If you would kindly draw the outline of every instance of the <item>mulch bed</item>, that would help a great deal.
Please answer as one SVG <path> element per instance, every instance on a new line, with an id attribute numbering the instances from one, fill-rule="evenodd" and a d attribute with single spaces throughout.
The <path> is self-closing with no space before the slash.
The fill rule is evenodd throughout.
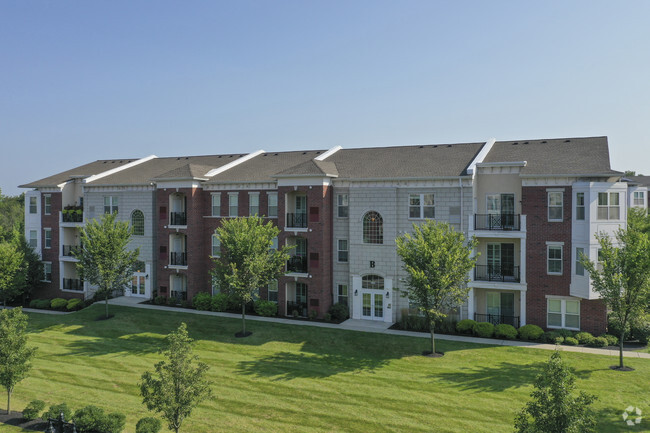
<path id="1" fill-rule="evenodd" d="M 35 420 L 31 421 L 25 421 L 22 416 L 22 413 L 13 411 L 8 415 L 4 409 L 0 415 L 0 422 L 6 424 L 18 427 L 27 430 L 44 432 L 47 427 L 47 423 L 40 419 Z"/>

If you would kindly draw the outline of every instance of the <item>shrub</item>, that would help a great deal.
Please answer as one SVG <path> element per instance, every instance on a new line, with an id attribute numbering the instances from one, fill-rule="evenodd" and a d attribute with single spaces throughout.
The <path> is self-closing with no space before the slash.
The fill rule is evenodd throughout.
<path id="1" fill-rule="evenodd" d="M 494 324 L 487 322 L 478 322 L 473 327 L 473 333 L 477 336 L 483 338 L 491 338 L 494 334 Z"/>
<path id="2" fill-rule="evenodd" d="M 278 309 L 277 303 L 270 301 L 260 300 L 255 303 L 255 311 L 258 315 L 268 317 L 276 316 Z"/>
<path id="3" fill-rule="evenodd" d="M 473 328 L 476 323 L 477 325 L 477 322 L 473 320 L 469 319 L 465 319 L 460 321 L 456 324 L 456 330 L 458 333 L 465 334 L 470 334 L 473 332 Z"/>
<path id="4" fill-rule="evenodd" d="M 593 342 L 594 336 L 591 334 L 587 332 L 578 332 L 575 336 L 575 337 L 578 341 L 580 344 L 589 345 Z"/>
<path id="5" fill-rule="evenodd" d="M 166 303 L 166 298 L 163 296 L 156 296 L 154 299 L 154 304 L 158 305 L 162 305 Z"/>
<path id="6" fill-rule="evenodd" d="M 623 328 L 620 322 L 613 314 L 608 314 L 608 327 L 607 329 L 609 334 L 615 335 L 620 337 Z M 630 330 L 631 332 L 629 321 L 625 329 L 625 340 L 628 340 L 630 337 Z"/>
<path id="7" fill-rule="evenodd" d="M 590 346 L 599 348 L 606 347 L 608 346 L 608 342 L 607 338 L 600 336 L 599 337 L 595 337 L 593 341 L 590 345 Z"/>
<path id="8" fill-rule="evenodd" d="M 314 320 L 316 319 L 318 315 L 318 311 L 316 310 L 309 310 L 308 315 L 308 316 L 310 320 Z"/>
<path id="9" fill-rule="evenodd" d="M 192 302 L 193 307 L 198 310 L 203 311 L 209 311 L 211 307 L 212 298 L 211 294 L 204 292 L 200 292 L 193 297 Z M 146 419 L 148 418 L 143 418 Z"/>
<path id="10" fill-rule="evenodd" d="M 619 344 L 619 340 L 617 336 L 606 334 L 604 334 L 600 336 L 606 338 L 608 342 L 608 346 L 616 346 Z"/>
<path id="11" fill-rule="evenodd" d="M 40 300 L 38 300 L 36 304 L 36 308 L 43 309 L 49 309 L 50 307 L 50 300 L 44 299 Z"/>
<path id="12" fill-rule="evenodd" d="M 339 303 L 335 303 L 329 308 L 328 312 L 331 316 L 332 320 L 337 323 L 343 322 L 345 320 L 349 317 L 349 307 L 345 304 Z"/>
<path id="13" fill-rule="evenodd" d="M 30 301 L 29 306 L 31 308 L 39 308 L 36 306 L 40 299 L 34 299 Z"/>
<path id="14" fill-rule="evenodd" d="M 556 331 L 559 335 L 566 339 L 568 337 L 574 337 L 574 332 L 570 330 L 566 329 L 560 329 Z"/>
<path id="15" fill-rule="evenodd" d="M 159 433 L 162 427 L 162 423 L 160 419 L 155 418 L 151 417 L 146 417 L 139 420 L 136 425 L 136 433 Z"/>
<path id="16" fill-rule="evenodd" d="M 514 326 L 507 324 L 500 324 L 495 326 L 494 332 L 496 337 L 498 338 L 512 340 L 516 339 L 518 334 L 516 329 Z"/>
<path id="17" fill-rule="evenodd" d="M 519 338 L 523 340 L 535 341 L 540 339 L 545 332 L 539 326 L 531 324 L 527 324 L 519 328 L 518 331 Z"/>
<path id="18" fill-rule="evenodd" d="M 65 299 L 61 298 L 54 298 L 50 303 L 50 307 L 53 309 L 58 310 L 62 310 L 66 308 L 68 303 L 69 302 Z"/>
<path id="19" fill-rule="evenodd" d="M 630 329 L 633 338 L 639 341 L 642 345 L 647 345 L 650 340 L 650 315 L 646 315 L 646 316 L 639 319 L 632 323 Z"/>
<path id="20" fill-rule="evenodd" d="M 211 304 L 211 310 L 215 312 L 223 312 L 227 311 L 229 304 L 229 296 L 224 293 L 219 293 L 212 297 Z"/>
<path id="21" fill-rule="evenodd" d="M 330 313 L 329 312 L 325 314 L 324 319 L 326 322 L 330 322 L 332 321 L 332 317 Z"/>
<path id="22" fill-rule="evenodd" d="M 33 400 L 23 409 L 23 418 L 27 421 L 31 421 L 36 419 L 45 407 L 45 402 L 41 400 Z"/>
<path id="23" fill-rule="evenodd" d="M 563 343 L 565 338 L 557 331 L 548 331 L 544 333 L 543 338 L 546 343 L 553 344 L 561 344 Z"/>
<path id="24" fill-rule="evenodd" d="M 451 334 L 457 333 L 456 332 L 457 321 L 452 317 L 447 317 L 442 319 L 435 322 L 434 329 L 436 333 Z M 428 331 L 428 327 L 424 330 Z"/>
<path id="25" fill-rule="evenodd" d="M 58 405 L 54 405 L 50 406 L 48 410 L 42 414 L 41 418 L 46 421 L 50 418 L 54 419 L 58 419 L 60 413 L 63 412 L 65 420 L 69 420 L 72 416 L 72 410 L 68 407 L 66 403 L 62 403 Z"/>
<path id="26" fill-rule="evenodd" d="M 119 433 L 124 429 L 126 418 L 124 414 L 116 413 L 105 414 L 104 410 L 94 405 L 90 405 L 76 411 L 74 419 L 77 428 L 80 433 L 93 433 L 97 432 L 106 433 Z"/>
<path id="27" fill-rule="evenodd" d="M 67 310 L 71 311 L 80 309 L 83 305 L 83 301 L 81 299 L 77 298 L 73 298 L 68 301 L 66 307 Z"/>
<path id="28" fill-rule="evenodd" d="M 564 338 L 564 343 L 565 345 L 576 346 L 579 344 L 578 340 L 574 337 L 568 337 Z"/>
<path id="29" fill-rule="evenodd" d="M 120 433 L 124 430 L 126 423 L 126 416 L 121 413 L 110 413 L 106 416 L 101 432 L 104 433 Z"/>
<path id="30" fill-rule="evenodd" d="M 166 299 L 167 306 L 176 306 L 178 305 L 178 301 L 176 297 L 172 296 L 171 296 Z"/>

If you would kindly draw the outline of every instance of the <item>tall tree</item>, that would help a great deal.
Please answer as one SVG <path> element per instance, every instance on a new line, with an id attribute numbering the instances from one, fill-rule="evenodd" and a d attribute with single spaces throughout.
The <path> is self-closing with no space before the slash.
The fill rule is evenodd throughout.
<path id="1" fill-rule="evenodd" d="M 581 258 L 581 262 L 590 275 L 591 283 L 595 292 L 599 294 L 621 326 L 621 335 L 619 335 L 619 369 L 624 370 L 623 345 L 625 339 L 626 329 L 630 323 L 640 317 L 644 312 L 650 291 L 650 237 L 633 226 L 626 229 L 619 229 L 615 235 L 617 246 L 613 244 L 612 239 L 607 235 L 602 233 L 595 235 L 600 247 L 599 252 L 598 264 L 591 261 L 583 254 Z"/>
<path id="2" fill-rule="evenodd" d="M 27 346 L 27 336 L 26 332 L 27 324 L 27 316 L 23 313 L 21 308 L 5 309 L 0 311 L 0 382 L 7 392 L 7 414 L 10 413 L 11 398 L 15 385 L 25 378 L 31 367 L 30 361 L 35 354 L 36 348 Z"/>
<path id="3" fill-rule="evenodd" d="M 24 194 L 17 196 L 3 196 L 0 190 L 0 242 L 11 240 L 14 229 L 18 229 L 20 233 L 24 233 Z"/>
<path id="4" fill-rule="evenodd" d="M 181 324 L 177 330 L 167 335 L 165 347 L 159 351 L 168 359 L 155 364 L 155 373 L 146 372 L 141 376 L 140 390 L 144 403 L 150 411 L 159 412 L 168 424 L 168 428 L 178 433 L 184 420 L 189 417 L 193 409 L 202 401 L 211 396 L 210 382 L 204 377 L 209 367 L 204 363 L 198 361 L 198 356 L 192 354 L 191 344 L 193 340 L 189 338 L 185 322 Z"/>
<path id="5" fill-rule="evenodd" d="M 100 221 L 95 220 L 87 221 L 86 225 L 82 228 L 80 237 L 82 247 L 73 253 L 78 260 L 77 268 L 81 278 L 98 287 L 96 294 L 105 298 L 105 314 L 108 319 L 108 300 L 111 293 L 115 290 L 123 289 L 131 280 L 136 264 L 139 253 L 139 248 L 130 252 L 127 248 L 131 237 L 132 231 L 127 222 L 116 221 L 116 214 L 104 214 Z"/>
<path id="6" fill-rule="evenodd" d="M 245 321 L 245 305 L 252 300 L 257 290 L 283 274 L 288 257 L 287 251 L 292 247 L 285 247 L 277 250 L 272 248 L 274 239 L 279 233 L 279 229 L 270 222 L 265 225 L 262 218 L 255 216 L 223 220 L 221 226 L 216 231 L 221 247 L 220 258 L 214 258 L 214 264 L 213 277 L 224 291 L 228 291 L 241 303 L 242 313 L 242 329 L 241 336 L 247 336 Z"/>
<path id="7" fill-rule="evenodd" d="M 22 276 L 20 280 L 22 284 L 21 290 L 24 306 L 28 298 L 31 298 L 32 293 L 43 286 L 43 279 L 44 275 L 43 264 L 40 257 L 33 247 L 28 242 L 21 232 L 14 230 L 13 243 L 19 251 L 23 252 Z"/>
<path id="8" fill-rule="evenodd" d="M 527 403 L 523 409 L 515 417 L 515 430 L 519 433 L 587 433 L 595 431 L 595 419 L 589 406 L 597 397 L 581 392 L 576 398 L 572 395 L 575 385 L 575 376 L 564 362 L 559 352 L 555 351 L 545 365 L 541 374 L 537 376 L 531 396 L 533 400 Z"/>
<path id="9" fill-rule="evenodd" d="M 435 321 L 446 317 L 448 312 L 462 304 L 467 298 L 469 291 L 467 284 L 469 280 L 469 273 L 476 263 L 476 257 L 472 257 L 472 251 L 476 244 L 476 239 L 466 240 L 463 234 L 456 231 L 448 224 L 429 220 L 420 226 L 413 224 L 413 234 L 406 233 L 396 239 L 398 253 L 408 274 L 406 283 L 409 289 L 408 296 L 425 316 L 428 323 L 431 336 L 432 355 L 435 355 Z"/>
<path id="10" fill-rule="evenodd" d="M 8 242 L 4 242 L 0 244 L 0 292 L 2 297 L 3 305 L 6 306 L 6 300 L 11 299 L 19 293 L 24 284 L 23 262 L 24 258 L 24 254 L 20 251 L 12 244 Z"/>

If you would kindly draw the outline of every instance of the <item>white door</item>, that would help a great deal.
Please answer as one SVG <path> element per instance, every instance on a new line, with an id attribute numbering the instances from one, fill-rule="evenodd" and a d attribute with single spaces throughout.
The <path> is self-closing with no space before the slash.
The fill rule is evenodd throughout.
<path id="1" fill-rule="evenodd" d="M 384 321 L 384 303 L 383 292 L 375 291 L 376 292 L 364 291 L 362 294 L 362 319 Z"/>

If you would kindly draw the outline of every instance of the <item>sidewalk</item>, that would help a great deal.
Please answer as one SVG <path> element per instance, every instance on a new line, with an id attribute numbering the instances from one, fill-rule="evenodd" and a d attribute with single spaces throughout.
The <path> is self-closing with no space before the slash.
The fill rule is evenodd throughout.
<path id="1" fill-rule="evenodd" d="M 373 321 L 349 319 L 339 324 L 301 320 L 255 316 L 246 316 L 246 320 L 253 321 L 279 323 L 295 326 L 309 326 L 363 332 L 424 338 L 431 338 L 428 333 L 387 329 L 391 324 Z M 558 345 L 531 342 L 491 339 L 452 335 L 436 334 L 436 339 L 469 343 L 502 346 L 512 346 L 548 350 L 557 350 L 600 355 L 619 356 L 618 350 Z M 242 318 L 240 314 L 204 311 L 149 304 L 141 304 L 143 298 L 127 297 L 124 296 L 110 299 L 108 304 L 145 309 L 177 312 L 238 319 Z M 631 351 L 624 351 L 624 357 L 650 359 L 650 353 Z M 46 310 L 38 310 L 26 308 L 24 312 L 30 312 L 50 314 L 71 314 Z"/>

